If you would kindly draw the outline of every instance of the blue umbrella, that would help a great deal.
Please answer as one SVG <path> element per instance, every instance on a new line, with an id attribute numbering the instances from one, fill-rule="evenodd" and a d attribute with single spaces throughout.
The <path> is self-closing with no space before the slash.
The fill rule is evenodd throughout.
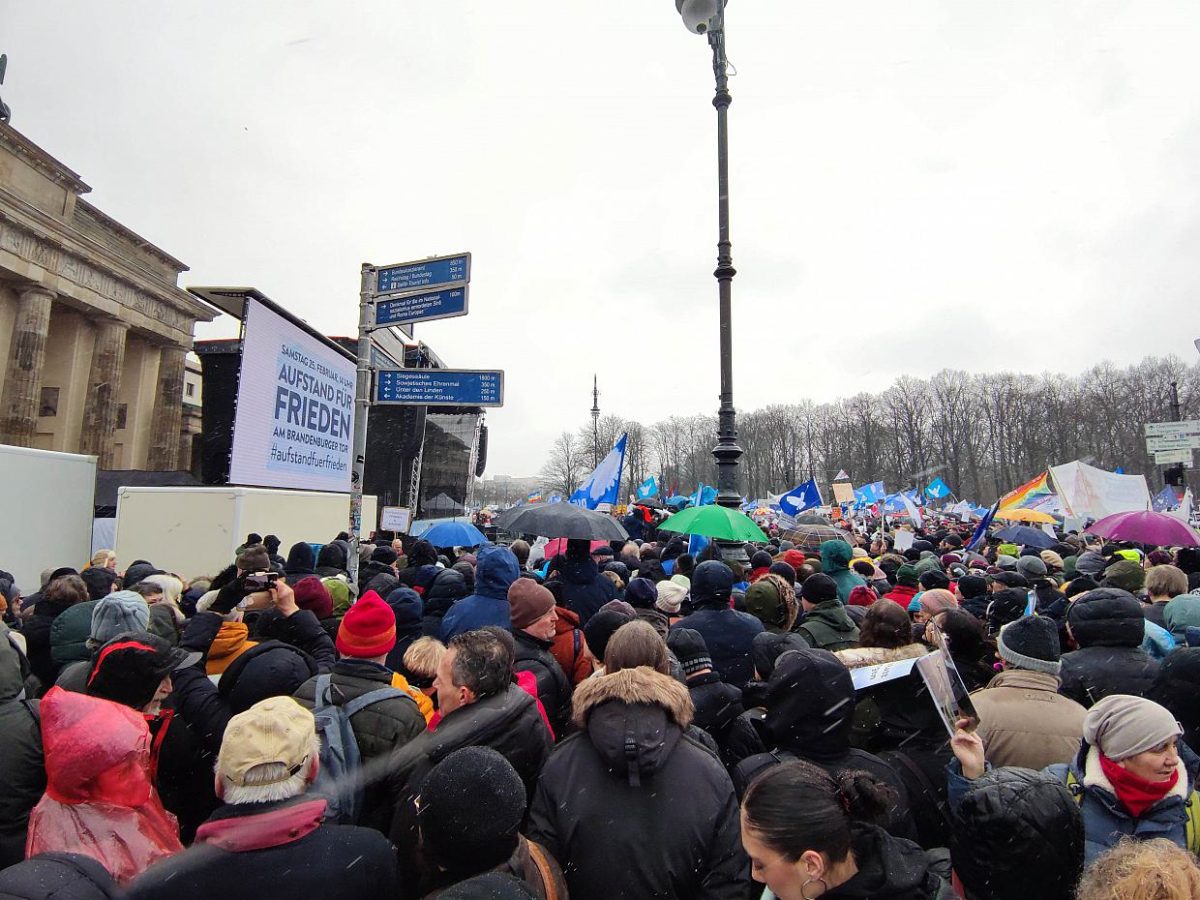
<path id="1" fill-rule="evenodd" d="M 431 527 L 422 534 L 421 538 L 427 541 L 437 548 L 456 547 L 472 547 L 489 542 L 486 537 L 480 530 L 470 523 L 453 521 L 439 523 Z"/>
<path id="2" fill-rule="evenodd" d="M 997 531 L 995 536 L 1005 541 L 1023 546 L 1047 549 L 1055 545 L 1058 542 L 1039 529 L 1024 525 L 1011 525 Z"/>

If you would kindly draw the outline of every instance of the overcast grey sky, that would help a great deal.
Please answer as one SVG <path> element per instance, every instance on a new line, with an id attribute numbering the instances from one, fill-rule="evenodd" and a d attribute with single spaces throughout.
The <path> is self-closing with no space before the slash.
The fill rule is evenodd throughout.
<path id="1" fill-rule="evenodd" d="M 420 326 L 418 332 L 451 366 L 506 368 L 507 406 L 491 412 L 490 473 L 530 474 L 539 468 L 555 434 L 586 422 L 593 371 L 599 374 L 604 411 L 652 422 L 667 415 L 715 411 L 718 391 L 715 262 L 715 123 L 708 44 L 685 31 L 670 0 L 349 2 L 302 0 L 0 0 L 0 50 L 10 55 L 3 95 L 17 128 L 82 175 L 99 207 L 190 265 L 185 284 L 252 284 L 328 334 L 353 333 L 359 268 L 463 250 L 474 253 L 471 316 Z M 1127 364 L 1153 352 L 1193 359 L 1192 338 L 1200 334 L 1200 5 L 1193 0 L 1022 0 L 1018 2 L 733 0 L 727 13 L 728 51 L 735 68 L 731 125 L 735 402 L 739 408 L 884 389 L 899 374 L 929 375 L 944 367 L 1078 372 L 1102 357 Z M 228 320 L 200 329 L 200 338 L 233 334 Z"/>

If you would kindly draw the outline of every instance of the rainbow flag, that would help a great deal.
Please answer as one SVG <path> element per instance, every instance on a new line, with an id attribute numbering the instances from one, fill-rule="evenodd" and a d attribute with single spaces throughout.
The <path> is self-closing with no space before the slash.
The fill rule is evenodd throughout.
<path id="1" fill-rule="evenodd" d="M 1007 509 L 1032 509 L 1045 502 L 1047 497 L 1055 495 L 1049 484 L 1049 471 L 1045 471 L 1033 479 L 1018 487 L 1001 497 L 999 501 L 999 510 L 1003 511 Z"/>
<path id="2" fill-rule="evenodd" d="M 540 492 L 534 492 L 529 494 L 526 498 L 526 502 L 532 503 L 537 502 L 543 502 L 543 494 Z"/>

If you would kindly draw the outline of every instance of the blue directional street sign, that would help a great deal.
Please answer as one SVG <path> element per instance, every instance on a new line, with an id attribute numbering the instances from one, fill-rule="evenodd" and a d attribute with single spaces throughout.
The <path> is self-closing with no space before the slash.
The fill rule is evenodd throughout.
<path id="1" fill-rule="evenodd" d="M 504 370 L 399 369 L 385 369 L 377 372 L 374 403 L 379 404 L 404 405 L 452 405 L 498 407 L 503 405 Z"/>
<path id="2" fill-rule="evenodd" d="M 460 316 L 468 314 L 468 287 L 463 286 L 381 299 L 375 302 L 375 326 L 380 327 L 403 323 L 412 323 Z"/>
<path id="3" fill-rule="evenodd" d="M 381 267 L 376 272 L 375 295 L 396 294 L 456 284 L 464 284 L 470 281 L 470 252 L 454 255 Z"/>

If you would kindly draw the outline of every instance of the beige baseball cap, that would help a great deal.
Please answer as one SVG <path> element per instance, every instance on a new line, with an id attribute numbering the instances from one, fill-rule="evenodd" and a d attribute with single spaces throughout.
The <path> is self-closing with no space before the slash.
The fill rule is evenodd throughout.
<path id="1" fill-rule="evenodd" d="M 276 696 L 260 701 L 246 711 L 231 718 L 225 731 L 217 763 L 218 773 L 236 786 L 244 786 L 247 773 L 257 766 L 274 763 L 282 764 L 288 772 L 276 781 L 283 781 L 295 774 L 307 763 L 313 748 L 315 729 L 313 714 L 290 697 Z"/>

